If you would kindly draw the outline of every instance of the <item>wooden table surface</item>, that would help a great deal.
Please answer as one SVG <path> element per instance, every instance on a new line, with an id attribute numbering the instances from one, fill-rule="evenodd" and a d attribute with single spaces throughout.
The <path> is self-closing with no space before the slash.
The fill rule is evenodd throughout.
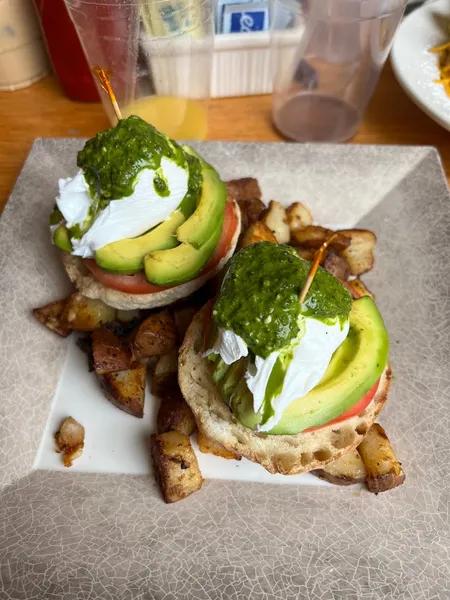
<path id="1" fill-rule="evenodd" d="M 0 92 L 0 212 L 6 202 L 33 141 L 36 137 L 90 137 L 109 125 L 100 104 L 89 104 L 73 102 L 64 97 L 54 77 L 50 76 L 26 89 L 13 92 Z M 436 146 L 441 153 L 447 177 L 450 177 L 450 134 L 427 117 L 409 100 L 396 81 L 388 63 L 382 75 L 359 132 L 352 142 L 359 144 L 404 144 Z M 210 106 L 208 140 L 261 141 L 276 141 L 283 139 L 273 128 L 270 119 L 270 96 L 257 96 L 212 100 Z"/>

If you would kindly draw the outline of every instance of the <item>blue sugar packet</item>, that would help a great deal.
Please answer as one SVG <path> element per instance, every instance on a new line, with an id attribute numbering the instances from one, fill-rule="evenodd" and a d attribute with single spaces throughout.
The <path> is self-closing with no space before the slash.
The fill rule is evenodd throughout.
<path id="1" fill-rule="evenodd" d="M 267 1 L 265 0 L 217 0 L 215 19 L 215 25 L 216 33 L 229 33 L 226 31 L 224 31 L 223 25 L 225 13 L 226 8 L 231 6 L 252 4 L 256 2 Z"/>
<path id="2" fill-rule="evenodd" d="M 269 27 L 269 15 L 268 2 L 257 2 L 233 4 L 225 6 L 222 21 L 222 33 L 242 33 L 258 31 L 266 31 Z"/>

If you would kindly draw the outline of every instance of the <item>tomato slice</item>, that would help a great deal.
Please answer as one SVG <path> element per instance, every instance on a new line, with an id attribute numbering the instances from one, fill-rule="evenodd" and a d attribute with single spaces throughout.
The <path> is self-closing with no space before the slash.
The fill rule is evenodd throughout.
<path id="1" fill-rule="evenodd" d="M 379 385 L 380 380 L 378 380 L 374 386 L 357 402 L 353 406 L 336 418 L 323 425 L 316 427 L 306 429 L 301 433 L 305 433 L 318 430 L 322 428 L 342 422 L 355 416 L 359 414 L 369 405 L 376 393 Z"/>
<path id="2" fill-rule="evenodd" d="M 143 271 L 130 275 L 121 275 L 108 272 L 98 266 L 94 259 L 84 259 L 84 263 L 94 277 L 94 278 L 107 287 L 130 294 L 148 294 L 155 293 L 177 286 L 160 286 L 154 285 L 148 282 Z M 220 261 L 226 254 L 229 248 L 238 223 L 238 218 L 232 204 L 227 202 L 224 213 L 224 222 L 221 236 L 217 245 L 211 257 L 199 276 L 203 275 L 214 269 Z"/>

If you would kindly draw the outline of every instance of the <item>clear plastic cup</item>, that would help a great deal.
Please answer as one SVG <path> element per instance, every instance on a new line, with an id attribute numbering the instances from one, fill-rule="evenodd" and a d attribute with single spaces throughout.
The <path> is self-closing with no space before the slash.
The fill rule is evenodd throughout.
<path id="1" fill-rule="evenodd" d="M 407 0 L 272 0 L 272 11 L 271 54 L 273 73 L 273 93 L 272 116 L 276 128 L 285 136 L 298 142 L 343 142 L 353 137 L 359 126 L 391 47 L 394 34 L 404 11 Z"/>
<path id="2" fill-rule="evenodd" d="M 65 0 L 67 6 L 91 68 L 98 66 L 111 70 L 114 74 L 111 81 L 123 117 L 135 114 L 141 117 L 171 137 L 182 139 L 205 139 L 207 131 L 207 108 L 210 92 L 213 43 L 213 8 L 210 0 Z M 105 92 L 99 89 L 103 104 L 112 124 L 118 122 Z"/>

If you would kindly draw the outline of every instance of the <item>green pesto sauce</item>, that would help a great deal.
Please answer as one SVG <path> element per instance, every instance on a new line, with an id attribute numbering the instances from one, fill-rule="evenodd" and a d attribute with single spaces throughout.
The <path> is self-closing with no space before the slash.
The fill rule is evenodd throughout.
<path id="1" fill-rule="evenodd" d="M 188 186 L 188 190 L 182 202 L 179 207 L 179 209 L 188 219 L 195 210 L 198 204 L 201 194 L 203 183 L 202 166 L 199 159 L 185 152 L 185 158 L 186 158 L 189 170 Z"/>
<path id="2" fill-rule="evenodd" d="M 325 321 L 338 319 L 342 322 L 348 318 L 352 303 L 352 296 L 340 282 L 324 269 L 319 267 L 304 303 L 301 307 L 298 300 L 302 288 L 305 282 L 311 263 L 300 258 L 292 248 L 267 242 L 262 242 L 243 249 L 230 260 L 220 293 L 213 310 L 213 315 L 217 325 L 225 329 L 229 329 L 240 335 L 253 353 L 264 358 L 268 357 L 270 353 L 286 347 L 299 335 L 299 316 L 303 315 Z"/>
<path id="3" fill-rule="evenodd" d="M 82 150 L 78 153 L 77 164 L 83 171 L 90 190 L 91 197 L 99 202 L 95 212 L 106 207 L 110 200 L 130 196 L 133 192 L 137 175 L 145 168 L 156 170 L 160 167 L 161 157 L 167 157 L 181 166 L 186 164 L 184 153 L 176 143 L 137 116 L 131 116 L 126 119 L 120 120 L 116 126 L 98 134 L 87 142 Z"/>
<path id="4" fill-rule="evenodd" d="M 153 184 L 155 191 L 159 196 L 164 197 L 169 197 L 170 191 L 167 180 L 162 173 L 162 169 L 158 169 L 158 170 L 153 180 Z"/>

